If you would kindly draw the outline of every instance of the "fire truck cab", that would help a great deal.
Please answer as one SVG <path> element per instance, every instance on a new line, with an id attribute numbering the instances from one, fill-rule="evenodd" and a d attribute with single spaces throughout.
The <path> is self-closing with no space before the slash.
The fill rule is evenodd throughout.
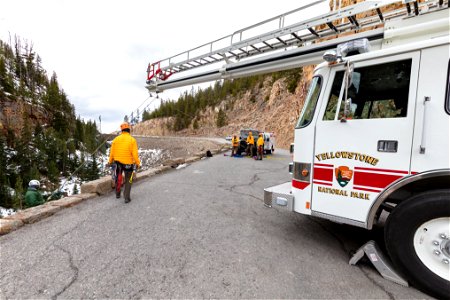
<path id="1" fill-rule="evenodd" d="M 296 125 L 293 152 L 292 182 L 265 189 L 265 206 L 284 208 L 296 212 L 323 218 L 368 229 L 372 229 L 383 211 L 389 213 L 384 227 L 386 248 L 395 267 L 414 285 L 438 297 L 447 298 L 450 294 L 450 82 L 449 13 L 447 9 L 431 14 L 424 14 L 412 20 L 406 19 L 385 25 L 384 37 L 380 44 L 371 46 L 368 40 L 355 40 L 339 45 L 336 50 L 325 52 L 324 57 L 325 61 L 316 67 L 302 112 Z"/>

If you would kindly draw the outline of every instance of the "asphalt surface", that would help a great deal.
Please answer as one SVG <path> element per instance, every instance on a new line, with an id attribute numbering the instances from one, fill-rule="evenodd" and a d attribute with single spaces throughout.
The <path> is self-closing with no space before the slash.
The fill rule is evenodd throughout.
<path id="1" fill-rule="evenodd" d="M 276 154 L 262 161 L 219 155 L 199 161 L 185 168 L 168 172 L 137 183 L 132 187 L 132 203 L 124 204 L 123 199 L 116 199 L 114 193 L 89 200 L 32 225 L 28 225 L 0 238 L 0 278 L 1 298 L 51 298 L 55 299 L 104 298 L 242 298 L 387 299 L 430 298 L 413 288 L 401 286 L 383 279 L 369 263 L 363 261 L 356 266 L 348 265 L 349 253 L 371 238 L 377 238 L 378 233 L 369 233 L 365 230 L 292 213 L 263 207 L 263 188 L 290 180 L 287 170 L 290 155 L 277 149 Z"/>

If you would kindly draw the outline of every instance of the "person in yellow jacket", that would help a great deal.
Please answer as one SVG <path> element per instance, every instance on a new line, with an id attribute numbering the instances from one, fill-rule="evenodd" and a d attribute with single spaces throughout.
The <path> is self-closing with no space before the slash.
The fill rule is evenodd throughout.
<path id="1" fill-rule="evenodd" d="M 120 198 L 122 182 L 123 182 L 123 171 L 125 174 L 125 187 L 124 194 L 125 204 L 131 201 L 130 195 L 131 191 L 131 186 L 133 173 L 135 173 L 136 169 L 140 167 L 140 160 L 138 156 L 138 150 L 137 143 L 134 137 L 131 136 L 130 131 L 130 126 L 126 121 L 120 125 L 121 130 L 121 134 L 114 139 L 111 145 L 109 160 L 110 165 L 114 164 L 115 169 L 116 193 L 116 198 Z"/>
<path id="2" fill-rule="evenodd" d="M 239 146 L 239 138 L 235 135 L 234 135 L 231 142 L 232 144 L 232 150 L 231 157 L 234 157 L 237 153 Z"/>
<path id="3" fill-rule="evenodd" d="M 257 160 L 261 160 L 263 159 L 264 143 L 264 139 L 262 133 L 259 133 L 259 136 L 257 142 Z"/>
<path id="4" fill-rule="evenodd" d="M 247 156 L 253 156 L 254 140 L 254 138 L 251 131 L 250 131 L 246 140 L 247 144 L 247 148 L 246 151 Z"/>

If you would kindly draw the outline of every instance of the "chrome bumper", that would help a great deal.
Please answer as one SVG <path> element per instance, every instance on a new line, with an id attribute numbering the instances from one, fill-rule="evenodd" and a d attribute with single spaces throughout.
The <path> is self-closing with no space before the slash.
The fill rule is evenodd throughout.
<path id="1" fill-rule="evenodd" d="M 264 189 L 264 205 L 267 207 L 276 207 L 281 209 L 285 209 L 289 211 L 294 211 L 294 197 L 292 194 L 292 185 L 291 181 L 285 183 L 267 188 Z"/>

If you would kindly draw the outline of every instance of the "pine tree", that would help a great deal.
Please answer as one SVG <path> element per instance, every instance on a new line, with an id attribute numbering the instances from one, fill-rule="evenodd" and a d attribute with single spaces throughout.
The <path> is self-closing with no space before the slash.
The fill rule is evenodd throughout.
<path id="1" fill-rule="evenodd" d="M 225 113 L 221 108 L 218 113 L 217 119 L 216 122 L 217 127 L 220 127 L 218 128 L 225 126 L 227 124 L 226 115 Z"/>
<path id="2" fill-rule="evenodd" d="M 18 167 L 18 171 L 15 175 L 13 179 L 14 187 L 17 188 L 17 180 L 20 179 L 21 183 L 31 181 L 30 175 L 31 167 L 34 160 L 34 153 L 31 142 L 32 141 L 32 137 L 30 128 L 26 119 L 24 117 L 24 124 L 21 133 L 20 138 L 16 140 L 15 148 L 16 152 L 16 156 L 13 156 L 12 162 Z"/>
<path id="3" fill-rule="evenodd" d="M 199 129 L 199 126 L 197 118 L 195 120 L 194 118 L 193 126 L 194 131 L 195 130 Z"/>
<path id="4" fill-rule="evenodd" d="M 9 183 L 7 175 L 7 167 L 6 144 L 3 136 L 0 135 L 0 206 L 5 207 L 10 207 L 11 203 L 11 196 L 9 192 L 8 191 Z"/>
<path id="5" fill-rule="evenodd" d="M 2 92 L 10 94 L 14 94 L 14 85 L 12 81 L 12 79 L 9 73 L 7 72 L 6 67 L 5 59 L 4 58 L 0 56 L 0 93 Z"/>
<path id="6" fill-rule="evenodd" d="M 95 152 L 93 152 L 91 157 L 92 161 L 90 165 L 89 176 L 89 180 L 94 180 L 99 178 L 99 170 L 98 166 Z"/>
<path id="7" fill-rule="evenodd" d="M 38 169 L 36 165 L 36 162 L 32 162 L 32 166 L 30 171 L 29 174 L 30 178 L 33 179 L 39 180 L 40 176 L 39 170 Z"/>
<path id="8" fill-rule="evenodd" d="M 50 181 L 52 183 L 56 185 L 59 183 L 59 172 L 56 164 L 54 161 L 50 161 L 48 167 L 48 178 Z"/>
<path id="9" fill-rule="evenodd" d="M 16 181 L 15 188 L 15 193 L 12 204 L 13 208 L 17 209 L 21 208 L 22 210 L 23 206 L 24 193 L 23 182 L 21 178 L 22 177 L 18 177 Z"/>
<path id="10" fill-rule="evenodd" d="M 13 200 L 12 187 L 18 189 L 21 179 L 23 188 L 25 183 L 32 179 L 47 177 L 52 183 L 57 184 L 61 173 L 66 173 L 74 170 L 79 166 L 77 152 L 85 153 L 93 151 L 99 144 L 99 136 L 95 123 L 90 122 L 86 123 L 75 115 L 75 110 L 64 91 L 60 86 L 55 72 L 49 79 L 42 65 L 42 61 L 39 55 L 34 52 L 32 44 L 22 41 L 16 35 L 13 46 L 0 41 L 0 98 L 17 102 L 19 108 L 25 106 L 23 124 L 21 132 L 17 134 L 18 127 L 13 127 L 14 123 L 7 120 L 3 123 L 5 134 L 0 143 L 0 205 L 11 208 L 14 204 Z M 90 173 L 91 178 L 99 175 L 93 174 L 97 166 L 90 164 L 84 174 Z M 48 125 L 42 123 L 42 118 L 49 119 Z M 6 148 L 10 150 L 6 155 Z"/>

